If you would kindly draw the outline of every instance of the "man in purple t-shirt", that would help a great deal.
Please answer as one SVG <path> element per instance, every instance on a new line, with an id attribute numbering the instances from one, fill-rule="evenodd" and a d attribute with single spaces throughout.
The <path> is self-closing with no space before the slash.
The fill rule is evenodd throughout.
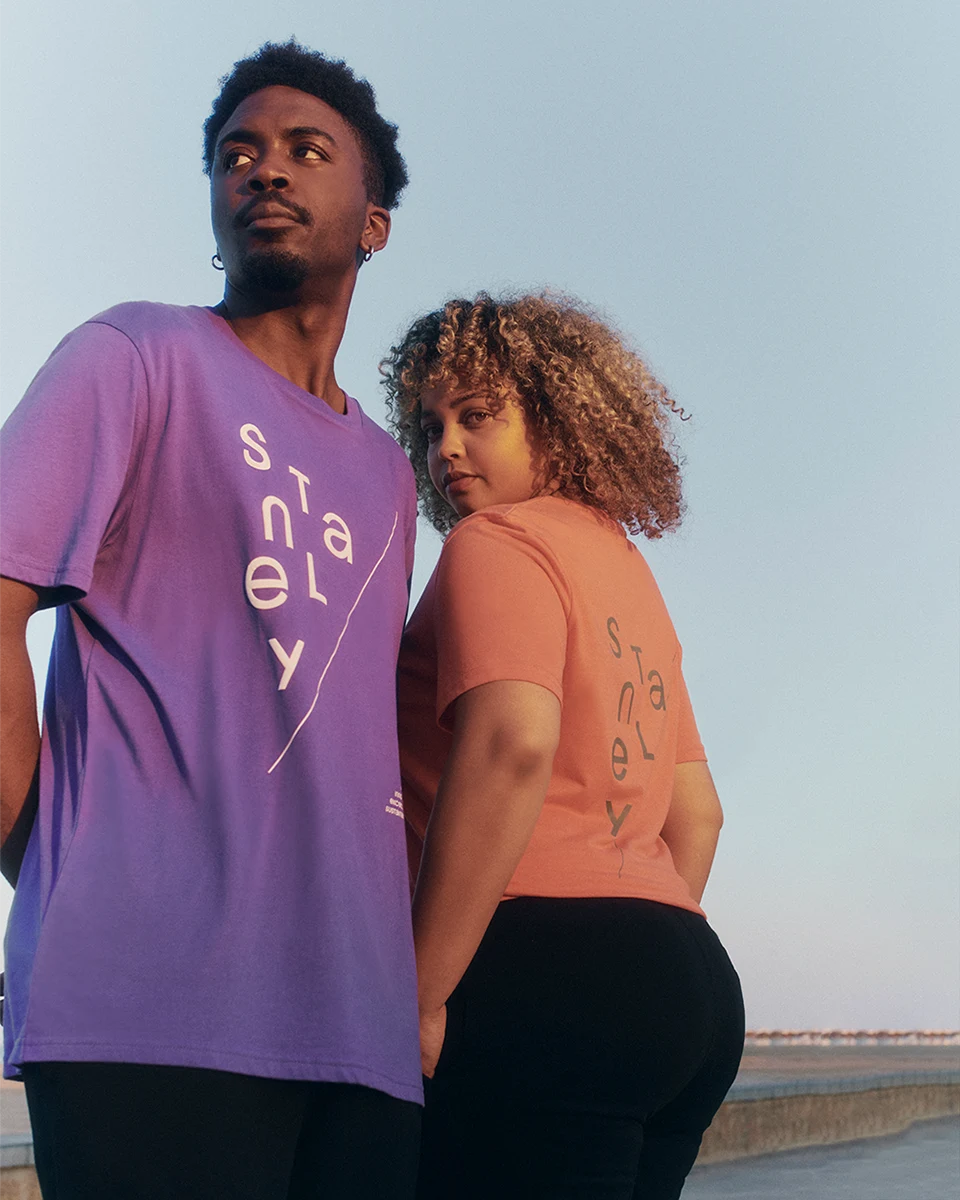
<path id="1" fill-rule="evenodd" d="M 416 499 L 406 457 L 339 386 L 333 367 L 360 265 L 385 246 L 406 173 L 393 126 L 378 114 L 372 89 L 345 66 L 293 44 L 267 45 L 227 76 L 205 127 L 205 157 L 224 298 L 214 309 L 133 303 L 109 309 L 67 336 L 41 370 L 3 432 L 2 784 L 5 873 L 17 885 L 6 941 L 5 1073 L 25 1079 L 41 1186 L 48 1197 L 393 1197 L 413 1195 L 421 1097 L 415 982 L 395 722 L 395 666 L 412 565 Z M 33 611 L 58 606 L 41 740 L 24 631 Z"/>

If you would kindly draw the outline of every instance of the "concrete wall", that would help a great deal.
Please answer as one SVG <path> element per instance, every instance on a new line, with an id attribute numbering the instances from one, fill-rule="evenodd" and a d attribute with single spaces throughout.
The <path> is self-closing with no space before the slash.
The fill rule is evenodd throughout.
<path id="1" fill-rule="evenodd" d="M 723 1104 L 704 1138 L 697 1164 L 721 1162 L 805 1146 L 829 1144 L 902 1132 L 917 1120 L 960 1114 L 960 1084 L 950 1082 L 900 1085 L 850 1091 L 817 1092 L 739 1099 L 734 1095 Z"/>
<path id="2" fill-rule="evenodd" d="M 41 1195 L 35 1171 L 32 1166 L 0 1167 L 0 1200 L 41 1200 Z"/>

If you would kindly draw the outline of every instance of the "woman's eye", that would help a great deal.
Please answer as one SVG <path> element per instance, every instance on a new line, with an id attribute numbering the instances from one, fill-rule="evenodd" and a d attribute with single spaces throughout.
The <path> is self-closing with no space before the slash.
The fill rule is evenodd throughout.
<path id="1" fill-rule="evenodd" d="M 441 433 L 440 426 L 432 425 L 430 426 L 423 427 L 422 431 L 424 434 L 428 444 L 432 444 L 440 439 Z"/>
<path id="2" fill-rule="evenodd" d="M 482 423 L 488 419 L 491 415 L 488 410 L 471 410 L 464 416 L 464 423 L 468 425 L 477 425 Z"/>
<path id="3" fill-rule="evenodd" d="M 249 152 L 241 150 L 230 150 L 223 157 L 222 162 L 224 169 L 229 170 L 253 160 Z"/>

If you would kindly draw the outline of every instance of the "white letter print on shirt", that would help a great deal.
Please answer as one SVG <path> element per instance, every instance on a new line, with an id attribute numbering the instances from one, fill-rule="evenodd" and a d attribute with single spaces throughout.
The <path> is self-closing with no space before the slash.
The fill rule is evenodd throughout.
<path id="1" fill-rule="evenodd" d="M 272 637 L 268 642 L 284 669 L 277 690 L 285 690 L 299 661 L 305 642 L 300 638 L 296 643 L 291 654 L 287 654 L 278 639 Z"/>
<path id="2" fill-rule="evenodd" d="M 242 426 L 240 430 L 240 437 L 248 448 L 243 451 L 244 458 L 248 465 L 257 470 L 266 471 L 271 468 L 271 461 L 265 447 L 265 437 L 255 424 L 249 423 Z"/>
<path id="3" fill-rule="evenodd" d="M 290 589 L 289 577 L 282 563 L 272 556 L 258 555 L 247 564 L 244 583 L 247 600 L 254 608 L 262 611 L 279 608 L 288 600 Z M 399 513 L 395 512 L 387 542 L 359 591 L 347 614 L 332 651 L 320 675 L 312 702 L 276 760 L 267 770 L 271 774 L 282 760 L 316 707 L 323 682 L 338 652 L 354 612 L 391 546 L 399 521 Z M 261 527 L 263 540 L 276 544 L 280 541 L 291 551 L 295 546 L 292 514 L 289 506 L 279 495 L 267 494 L 261 501 Z M 354 562 L 352 534 L 346 521 L 335 512 L 329 511 L 323 515 L 323 543 L 327 553 L 350 568 Z M 256 471 L 270 471 L 272 464 L 263 432 L 254 423 L 245 423 L 240 429 L 244 462 Z M 268 643 L 282 669 L 277 690 L 285 692 L 297 669 L 306 645 L 304 638 L 296 638 L 289 654 L 278 637 L 271 637 Z M 307 596 L 328 607 L 328 598 L 318 587 L 316 562 L 312 552 L 305 550 Z M 292 466 L 287 466 L 288 473 L 296 478 L 300 510 L 309 516 L 307 489 L 311 482 L 307 474 Z"/>
<path id="4" fill-rule="evenodd" d="M 273 772 L 282 760 L 305 724 L 315 709 L 323 682 L 344 638 L 352 616 L 369 584 L 389 551 L 398 525 L 399 513 L 395 512 L 392 527 L 385 546 L 359 591 L 356 598 L 347 615 L 332 652 L 319 678 L 313 700 L 308 710 L 296 727 L 292 735 L 276 760 L 268 769 L 268 774 Z"/>

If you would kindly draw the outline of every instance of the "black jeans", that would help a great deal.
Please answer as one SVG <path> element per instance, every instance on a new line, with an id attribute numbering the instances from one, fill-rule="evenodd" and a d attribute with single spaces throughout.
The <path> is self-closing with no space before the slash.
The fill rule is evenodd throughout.
<path id="1" fill-rule="evenodd" d="M 44 1200 L 385 1200 L 412 1200 L 415 1188 L 421 1110 L 418 1105 L 369 1088 L 347 1084 L 278 1080 L 197 1068 L 101 1063 L 30 1063 L 22 1068 L 34 1135 L 35 1161 Z"/>
<path id="2" fill-rule="evenodd" d="M 427 1082 L 418 1200 L 675 1200 L 694 1161 L 703 1135 L 736 1075 L 743 1046 L 744 1019 L 739 980 L 721 944 L 704 919 L 684 910 L 644 900 L 522 898 L 501 903 L 474 959 L 448 1004 L 448 1032 L 434 1079 Z"/>

